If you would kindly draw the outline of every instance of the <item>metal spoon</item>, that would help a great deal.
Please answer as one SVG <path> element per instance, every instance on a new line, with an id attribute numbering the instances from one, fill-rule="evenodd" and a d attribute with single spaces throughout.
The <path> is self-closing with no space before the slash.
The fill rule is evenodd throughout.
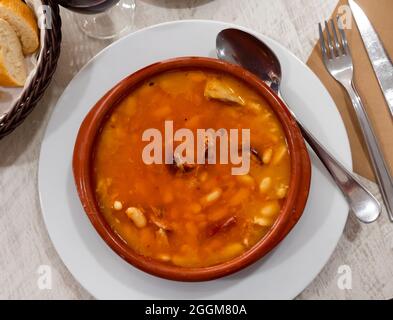
<path id="1" fill-rule="evenodd" d="M 240 65 L 253 73 L 263 80 L 268 86 L 280 96 L 281 70 L 281 66 L 279 60 L 269 47 L 260 40 L 248 33 L 237 29 L 225 29 L 218 34 L 216 40 L 216 48 L 219 59 L 224 60 L 231 63 Z M 349 205 L 351 210 L 359 220 L 365 223 L 370 223 L 375 221 L 379 216 L 381 212 L 381 206 L 374 196 L 364 187 L 354 175 L 350 172 L 336 159 L 326 149 L 305 127 L 294 114 L 293 111 L 288 108 L 297 122 L 302 132 L 305 139 L 325 166 L 344 195 Z"/>

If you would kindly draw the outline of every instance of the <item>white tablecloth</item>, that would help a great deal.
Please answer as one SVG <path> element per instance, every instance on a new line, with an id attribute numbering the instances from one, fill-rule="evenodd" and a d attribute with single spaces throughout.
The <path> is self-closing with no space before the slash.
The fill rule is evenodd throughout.
<path id="1" fill-rule="evenodd" d="M 23 299 L 87 299 L 92 298 L 76 281 L 64 266 L 52 245 L 42 219 L 37 184 L 37 171 L 41 141 L 53 107 L 66 86 L 81 67 L 93 56 L 111 42 L 94 40 L 83 35 L 73 23 L 72 14 L 66 10 L 62 10 L 63 26 L 62 52 L 54 78 L 44 97 L 25 123 L 9 136 L 0 141 L 0 298 Z M 338 0 L 138 0 L 135 23 L 135 29 L 167 21 L 194 18 L 226 21 L 249 27 L 267 35 L 283 44 L 303 61 L 306 61 L 317 39 L 317 23 L 330 16 Z M 348 222 L 345 232 L 335 252 L 322 272 L 299 297 L 303 299 L 317 298 L 393 298 L 393 226 L 387 220 L 385 212 L 379 222 L 368 226 L 361 225 L 351 217 Z M 49 291 L 40 289 L 37 283 L 39 278 L 38 269 L 40 265 L 50 265 L 52 272 L 52 287 Z M 341 265 L 348 265 L 352 271 L 352 289 L 342 290 L 338 285 L 340 275 L 338 272 Z"/>

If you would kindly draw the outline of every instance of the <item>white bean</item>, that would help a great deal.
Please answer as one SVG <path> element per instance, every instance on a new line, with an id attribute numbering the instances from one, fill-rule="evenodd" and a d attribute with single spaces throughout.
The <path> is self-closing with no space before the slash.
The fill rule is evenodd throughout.
<path id="1" fill-rule="evenodd" d="M 235 257 L 241 254 L 244 250 L 244 246 L 240 243 L 232 243 L 223 248 L 219 253 L 220 256 L 224 258 L 230 258 Z"/>
<path id="2" fill-rule="evenodd" d="M 220 188 L 216 188 L 215 190 L 205 196 L 202 200 L 203 204 L 208 205 L 218 200 L 220 197 L 222 193 L 222 190 Z"/>
<path id="3" fill-rule="evenodd" d="M 273 154 L 273 149 L 271 148 L 266 149 L 263 153 L 262 160 L 264 164 L 269 164 L 272 158 Z"/>
<path id="4" fill-rule="evenodd" d="M 280 210 L 281 209 L 279 204 L 278 201 L 271 201 L 266 204 L 260 209 L 260 213 L 263 217 L 267 217 L 269 218 L 277 216 Z"/>
<path id="5" fill-rule="evenodd" d="M 263 227 L 269 227 L 273 225 L 273 220 L 269 218 L 265 217 L 254 217 L 253 223 L 259 225 Z"/>
<path id="6" fill-rule="evenodd" d="M 113 208 L 118 211 L 122 210 L 123 207 L 121 202 L 119 201 L 114 201 Z"/>
<path id="7" fill-rule="evenodd" d="M 276 151 L 272 161 L 273 165 L 274 165 L 278 164 L 284 157 L 286 153 L 287 155 L 287 147 L 285 145 L 281 145 Z"/>
<path id="8" fill-rule="evenodd" d="M 278 199 L 282 199 L 286 197 L 288 189 L 288 186 L 282 184 L 282 185 L 279 186 L 276 192 L 276 197 L 277 195 Z"/>
<path id="9" fill-rule="evenodd" d="M 127 216 L 131 219 L 138 228 L 142 228 L 146 226 L 147 222 L 147 221 L 143 213 L 140 209 L 133 207 L 131 207 L 126 210 L 126 212 Z"/>
<path id="10" fill-rule="evenodd" d="M 265 194 L 271 187 L 272 181 L 271 177 L 264 177 L 260 183 L 259 188 L 259 189 L 261 193 Z"/>

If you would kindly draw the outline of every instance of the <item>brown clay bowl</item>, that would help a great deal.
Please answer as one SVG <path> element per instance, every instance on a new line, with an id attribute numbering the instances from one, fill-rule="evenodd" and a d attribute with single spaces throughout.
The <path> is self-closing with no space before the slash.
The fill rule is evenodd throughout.
<path id="1" fill-rule="evenodd" d="M 311 170 L 310 162 L 303 138 L 299 129 L 282 101 L 270 88 L 254 75 L 240 67 L 216 59 L 197 57 L 185 57 L 159 62 L 144 68 L 127 77 L 119 83 L 97 102 L 85 118 L 80 128 L 75 145 L 73 159 L 73 172 L 78 193 L 86 214 L 97 231 L 106 243 L 120 256 L 132 265 L 146 272 L 166 279 L 182 281 L 204 281 L 219 278 L 234 273 L 246 267 L 260 259 L 275 247 L 289 232 L 301 217 L 307 200 L 310 186 Z M 187 268 L 170 265 L 138 254 L 125 244 L 110 227 L 99 210 L 96 199 L 91 172 L 93 148 L 97 137 L 103 124 L 113 109 L 123 99 L 137 86 L 145 80 L 165 71 L 183 69 L 186 68 L 208 69 L 231 75 L 243 81 L 266 99 L 277 116 L 283 128 L 287 140 L 291 161 L 291 178 L 287 197 L 279 216 L 271 229 L 257 244 L 241 255 L 227 262 L 215 266 L 199 268 Z"/>

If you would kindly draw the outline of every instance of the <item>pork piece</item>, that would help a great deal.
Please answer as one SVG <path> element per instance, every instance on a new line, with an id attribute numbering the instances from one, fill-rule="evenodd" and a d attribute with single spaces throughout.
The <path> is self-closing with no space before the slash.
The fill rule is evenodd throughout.
<path id="1" fill-rule="evenodd" d="M 255 148 L 251 147 L 250 152 L 251 150 L 251 155 L 252 159 L 261 164 L 263 164 L 263 161 L 261 156 L 259 152 Z"/>
<path id="2" fill-rule="evenodd" d="M 150 221 L 160 229 L 164 230 L 165 231 L 171 231 L 171 227 L 164 221 L 164 210 L 153 206 L 150 206 L 151 212 L 150 217 Z"/>
<path id="3" fill-rule="evenodd" d="M 209 99 L 219 100 L 223 102 L 237 104 L 241 106 L 245 105 L 244 99 L 236 93 L 234 89 L 223 81 L 217 78 L 210 78 L 207 82 L 205 87 L 204 96 Z"/>
<path id="4" fill-rule="evenodd" d="M 181 158 L 178 154 L 174 153 L 173 156 L 173 164 L 169 166 L 171 168 L 173 172 L 187 173 L 192 171 L 197 168 L 197 164 L 193 163 L 188 163 Z M 209 149 L 208 139 L 206 138 L 204 142 L 205 148 L 205 159 L 209 158 L 208 157 L 208 147 Z"/>
<path id="5" fill-rule="evenodd" d="M 230 216 L 232 217 L 227 218 L 208 226 L 207 229 L 207 235 L 208 237 L 212 237 L 221 232 L 225 232 L 226 231 L 232 227 L 237 223 L 237 218 L 234 216 Z"/>

